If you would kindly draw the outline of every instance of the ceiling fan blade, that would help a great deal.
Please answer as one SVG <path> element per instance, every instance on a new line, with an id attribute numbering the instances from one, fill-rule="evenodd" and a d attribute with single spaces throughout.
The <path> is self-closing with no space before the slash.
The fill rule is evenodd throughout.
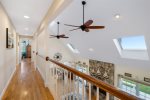
<path id="1" fill-rule="evenodd" d="M 93 20 L 89 20 L 83 24 L 86 26 L 90 26 L 93 22 Z"/>
<path id="2" fill-rule="evenodd" d="M 60 34 L 62 35 L 58 35 L 61 37 L 66 36 L 64 34 Z"/>
<path id="3" fill-rule="evenodd" d="M 89 26 L 86 28 L 91 29 L 102 29 L 106 27 L 104 26 Z"/>
<path id="4" fill-rule="evenodd" d="M 61 37 L 66 37 L 64 36 L 58 36 Z"/>
<path id="5" fill-rule="evenodd" d="M 73 25 L 65 24 L 63 25 L 75 27 L 81 27 L 79 26 Z"/>
<path id="6" fill-rule="evenodd" d="M 63 38 L 70 38 L 68 37 L 60 37 Z"/>
<path id="7" fill-rule="evenodd" d="M 57 35 L 49 35 L 55 37 Z"/>
<path id="8" fill-rule="evenodd" d="M 53 36 L 54 37 L 48 37 L 51 38 L 57 38 Z"/>
<path id="9" fill-rule="evenodd" d="M 88 32 L 89 32 L 89 29 L 87 28 L 83 31 Z"/>
<path id="10" fill-rule="evenodd" d="M 80 27 L 75 29 L 69 30 L 72 31 L 80 29 Z"/>

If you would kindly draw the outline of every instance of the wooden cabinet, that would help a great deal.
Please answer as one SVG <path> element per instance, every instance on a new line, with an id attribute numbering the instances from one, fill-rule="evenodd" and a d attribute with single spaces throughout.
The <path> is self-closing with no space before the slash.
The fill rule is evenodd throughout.
<path id="1" fill-rule="evenodd" d="M 31 45 L 28 44 L 26 47 L 26 56 L 27 58 L 31 58 Z"/>

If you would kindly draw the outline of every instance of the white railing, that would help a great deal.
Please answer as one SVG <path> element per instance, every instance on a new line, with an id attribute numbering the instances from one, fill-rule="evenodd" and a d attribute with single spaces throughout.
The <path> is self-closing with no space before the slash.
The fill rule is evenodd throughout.
<path id="1" fill-rule="evenodd" d="M 140 99 L 136 97 L 126 93 L 114 87 L 95 78 L 83 73 L 78 71 L 75 69 L 58 62 L 55 61 L 46 57 L 46 58 L 41 56 L 37 54 L 38 56 L 38 60 L 40 59 L 44 59 L 40 61 L 37 61 L 38 67 L 44 67 L 45 67 L 45 71 L 42 72 L 40 72 L 45 74 L 45 86 L 47 86 L 52 94 L 54 98 L 54 100 L 115 100 L 138 100 Z M 45 66 L 40 65 L 41 61 L 46 64 L 43 65 Z M 86 85 L 84 81 L 88 82 L 87 83 L 87 85 Z"/>

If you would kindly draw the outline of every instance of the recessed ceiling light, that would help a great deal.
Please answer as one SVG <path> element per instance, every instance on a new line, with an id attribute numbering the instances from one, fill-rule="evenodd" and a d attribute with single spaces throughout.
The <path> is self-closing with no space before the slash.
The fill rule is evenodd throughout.
<path id="1" fill-rule="evenodd" d="M 25 28 L 26 31 L 30 29 L 26 28 Z"/>
<path id="2" fill-rule="evenodd" d="M 25 15 L 24 18 L 29 19 L 30 17 Z"/>
<path id="3" fill-rule="evenodd" d="M 115 16 L 116 19 L 119 19 L 120 17 L 119 13 L 118 15 L 117 13 Z"/>
<path id="4" fill-rule="evenodd" d="M 92 52 L 95 50 L 92 48 L 87 49 Z"/>

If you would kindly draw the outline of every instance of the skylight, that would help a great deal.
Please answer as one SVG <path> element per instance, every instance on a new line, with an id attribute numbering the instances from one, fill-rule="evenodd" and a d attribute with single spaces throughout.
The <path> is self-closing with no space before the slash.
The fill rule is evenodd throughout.
<path id="1" fill-rule="evenodd" d="M 79 53 L 79 50 L 75 48 L 72 44 L 68 43 L 67 45 L 72 52 L 75 53 Z"/>
<path id="2" fill-rule="evenodd" d="M 149 58 L 148 54 L 145 40 L 144 36 L 132 36 L 128 37 L 125 37 L 114 39 L 113 40 L 119 53 L 122 59 L 123 58 L 131 59 L 142 60 L 149 60 Z"/>
<path id="3" fill-rule="evenodd" d="M 119 38 L 118 41 L 119 42 L 122 49 L 125 50 L 147 50 L 144 36 L 133 36 L 131 37 L 127 37 Z"/>

